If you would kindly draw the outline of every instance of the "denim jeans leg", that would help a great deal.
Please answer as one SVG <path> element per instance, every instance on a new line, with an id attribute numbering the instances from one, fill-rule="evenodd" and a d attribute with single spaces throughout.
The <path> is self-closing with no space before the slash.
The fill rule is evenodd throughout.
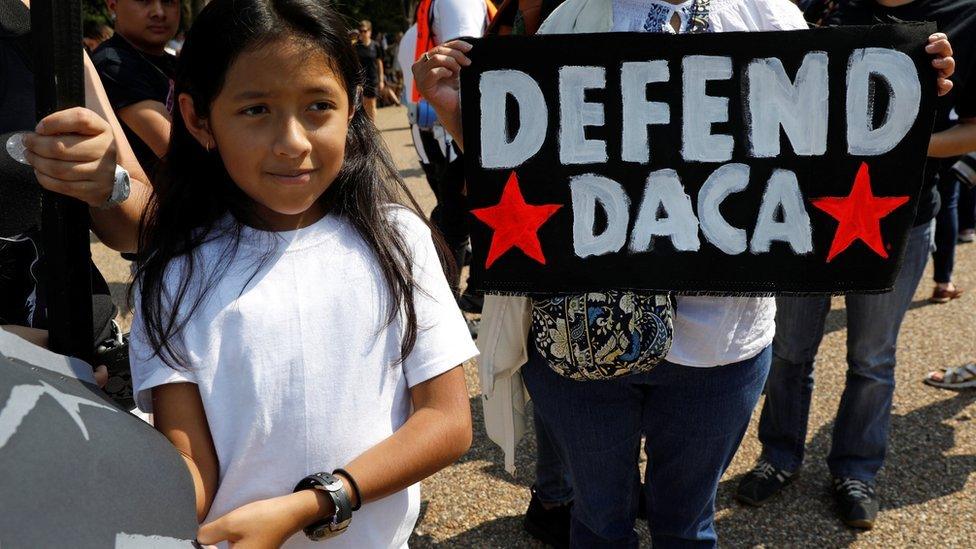
<path id="1" fill-rule="evenodd" d="M 960 185 L 959 191 L 958 210 L 957 217 L 960 231 L 976 229 L 976 189 L 967 185 Z"/>
<path id="2" fill-rule="evenodd" d="M 901 325 L 924 270 L 931 244 L 931 224 L 926 224 L 912 229 L 908 240 L 902 265 L 891 292 L 874 295 L 849 295 L 846 300 L 848 312 L 848 373 L 833 431 L 832 447 L 827 460 L 831 473 L 838 477 L 851 477 L 872 482 L 883 463 L 886 451 L 891 407 L 895 384 L 896 344 Z"/>
<path id="3" fill-rule="evenodd" d="M 830 298 L 826 296 L 807 297 L 777 297 L 776 330 L 772 352 L 773 357 L 765 391 L 766 396 L 762 409 L 758 430 L 763 457 L 782 470 L 795 471 L 799 469 L 803 460 L 811 399 L 814 383 L 813 371 L 816 354 L 823 337 L 825 320 L 830 308 Z"/>
<path id="4" fill-rule="evenodd" d="M 947 283 L 951 281 L 954 264 L 954 257 L 959 226 L 958 213 L 959 181 L 953 177 L 940 178 L 938 185 L 941 203 L 936 219 L 935 243 L 937 249 L 932 253 L 934 266 L 934 282 L 939 283 Z"/>
<path id="5" fill-rule="evenodd" d="M 531 345 L 528 362 L 521 369 L 524 383 L 554 443 L 560 450 L 572 482 L 574 501 L 572 513 L 571 546 L 580 548 L 619 547 L 638 547 L 638 539 L 633 527 L 636 520 L 639 487 L 638 458 L 641 433 L 642 391 L 632 383 L 635 376 L 615 380 L 579 382 L 562 377 L 549 367 Z"/>
<path id="6" fill-rule="evenodd" d="M 562 505 L 573 501 L 573 492 L 570 478 L 559 448 L 553 441 L 549 432 L 549 428 L 545 423 L 537 408 L 533 406 L 533 414 L 537 445 L 535 492 L 541 502 L 547 505 Z"/>
<path id="7" fill-rule="evenodd" d="M 645 488 L 648 505 L 648 521 L 655 549 L 691 547 L 716 547 L 717 539 L 714 524 L 714 506 L 717 487 L 744 435 L 768 374 L 771 354 L 768 347 L 754 357 L 737 363 L 709 368 L 696 368 L 663 363 L 650 373 L 651 382 L 645 397 L 645 422 L 647 465 Z"/>

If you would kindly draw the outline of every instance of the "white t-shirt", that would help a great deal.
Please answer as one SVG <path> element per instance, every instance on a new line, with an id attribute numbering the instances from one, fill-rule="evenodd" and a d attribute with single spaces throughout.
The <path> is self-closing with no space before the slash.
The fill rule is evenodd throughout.
<path id="1" fill-rule="evenodd" d="M 770 298 L 678 296 L 673 341 L 667 361 L 687 366 L 706 367 L 733 363 L 753 357 L 772 342 L 775 331 L 775 300 Z M 712 32 L 790 30 L 807 28 L 807 24 L 798 8 L 788 0 L 711 0 L 709 12 L 709 21 Z M 612 31 L 627 32 L 673 32 L 670 22 L 674 13 L 679 15 L 682 33 L 687 27 L 692 0 L 677 5 L 661 0 L 614 0 L 612 10 Z"/>
<path id="2" fill-rule="evenodd" d="M 245 228 L 239 251 L 184 329 L 185 348 L 192 363 L 189 371 L 175 371 L 150 354 L 137 307 L 131 337 L 131 364 L 137 404 L 143 411 L 151 411 L 151 388 L 172 382 L 197 383 L 220 464 L 220 483 L 207 522 L 247 503 L 290 493 L 298 481 L 309 474 L 341 467 L 397 430 L 412 413 L 409 388 L 437 376 L 474 357 L 477 352 L 441 268 L 427 226 L 406 208 L 391 209 L 391 221 L 399 227 L 414 257 L 413 273 L 422 289 L 413 293 L 419 329 L 413 352 L 399 365 L 402 323 L 386 326 L 389 295 L 375 255 L 349 222 L 331 215 L 304 229 L 273 234 Z M 301 532 L 288 540 L 284 547 L 318 547 L 381 548 L 405 546 L 416 521 L 420 502 L 419 484 L 385 498 L 365 504 L 355 515 L 347 532 L 324 543 L 312 543 Z M 206 280 L 218 276 L 217 259 L 223 256 L 229 237 L 218 237 L 197 249 L 196 275 Z M 181 269 L 176 265 L 167 273 L 167 287 L 172 289 Z M 270 245 L 273 251 L 255 275 L 255 268 Z"/>

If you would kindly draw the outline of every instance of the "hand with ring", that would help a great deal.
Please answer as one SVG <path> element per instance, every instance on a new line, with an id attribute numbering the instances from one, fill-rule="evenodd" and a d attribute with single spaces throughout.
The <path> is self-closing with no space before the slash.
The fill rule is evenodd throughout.
<path id="1" fill-rule="evenodd" d="M 459 40 L 455 40 L 435 47 L 422 55 L 412 67 L 413 74 L 418 91 L 434 108 L 440 117 L 447 114 L 455 114 L 460 118 L 459 87 L 459 73 L 462 67 L 470 65 L 471 61 L 465 54 L 472 48 L 471 44 Z"/>

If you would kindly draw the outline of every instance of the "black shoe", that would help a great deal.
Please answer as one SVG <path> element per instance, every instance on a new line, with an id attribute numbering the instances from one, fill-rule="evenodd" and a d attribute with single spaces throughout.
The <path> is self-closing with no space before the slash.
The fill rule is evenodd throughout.
<path id="1" fill-rule="evenodd" d="M 523 524 L 525 531 L 533 537 L 546 545 L 560 549 L 569 547 L 572 503 L 561 505 L 546 509 L 538 498 L 535 487 L 532 487 L 530 504 L 524 518 Z"/>
<path id="2" fill-rule="evenodd" d="M 840 518 L 848 526 L 861 529 L 872 529 L 879 509 L 879 503 L 872 483 L 852 478 L 833 478 L 833 495 Z"/>
<path id="3" fill-rule="evenodd" d="M 795 479 L 796 473 L 778 468 L 764 458 L 760 458 L 755 467 L 743 477 L 738 486 L 735 495 L 736 499 L 743 503 L 754 506 L 761 506 L 788 485 Z"/>

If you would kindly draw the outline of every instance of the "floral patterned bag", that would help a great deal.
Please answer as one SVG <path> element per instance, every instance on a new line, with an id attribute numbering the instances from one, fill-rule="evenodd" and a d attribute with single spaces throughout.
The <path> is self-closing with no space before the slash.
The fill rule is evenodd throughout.
<path id="1" fill-rule="evenodd" d="M 604 380 L 649 371 L 666 357 L 672 342 L 674 309 L 669 295 L 620 290 L 558 296 L 533 300 L 531 325 L 536 348 L 553 370 L 563 376 L 577 381 Z"/>

